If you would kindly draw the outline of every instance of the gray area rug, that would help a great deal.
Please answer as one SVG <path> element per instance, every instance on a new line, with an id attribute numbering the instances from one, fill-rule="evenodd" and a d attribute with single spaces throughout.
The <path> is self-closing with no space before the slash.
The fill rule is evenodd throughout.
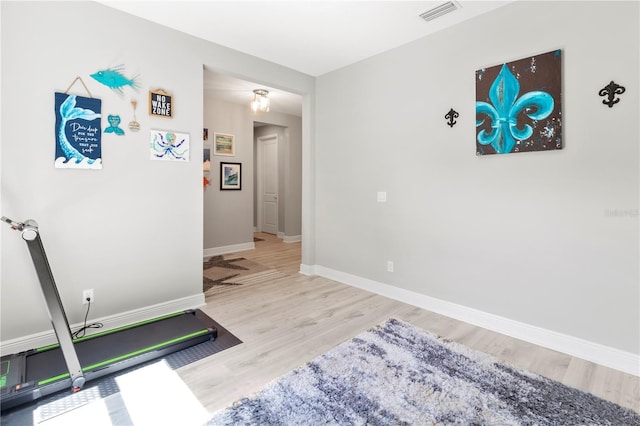
<path id="1" fill-rule="evenodd" d="M 391 318 L 387 323 L 357 336 L 313 360 L 308 365 L 290 372 L 265 388 L 257 395 L 240 400 L 230 407 L 213 415 L 207 425 L 435 425 L 640 425 L 640 415 L 617 405 L 543 377 L 507 366 L 484 354 L 455 343 L 445 342 L 428 332 Z"/>

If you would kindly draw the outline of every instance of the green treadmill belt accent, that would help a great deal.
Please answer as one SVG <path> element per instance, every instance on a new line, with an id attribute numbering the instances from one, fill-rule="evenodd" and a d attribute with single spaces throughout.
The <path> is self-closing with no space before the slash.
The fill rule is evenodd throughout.
<path id="1" fill-rule="evenodd" d="M 86 372 L 101 367 L 139 355 L 167 346 L 192 338 L 201 335 L 209 333 L 209 329 L 205 329 L 164 342 L 123 355 L 116 357 L 82 368 L 82 372 Z M 38 386 L 40 386 L 67 378 L 71 375 L 67 372 L 38 382 Z"/>
<path id="2" fill-rule="evenodd" d="M 111 334 L 116 332 L 133 328 L 143 325 L 152 323 L 185 314 L 184 310 L 176 313 L 169 314 L 151 319 L 119 327 L 101 332 L 78 338 L 73 340 L 74 343 L 76 343 L 95 338 L 99 337 L 106 334 Z M 36 349 L 37 352 L 41 352 L 60 347 L 59 343 L 56 343 Z"/>
<path id="3" fill-rule="evenodd" d="M 106 334 L 111 334 L 116 332 L 133 328 L 143 325 L 152 323 L 164 320 L 170 318 L 178 316 L 185 315 L 185 312 L 176 312 L 178 313 L 169 314 L 164 316 L 156 317 L 152 319 L 143 321 L 120 327 L 82 337 L 74 340 L 73 342 L 75 343 L 99 337 Z"/>
<path id="4" fill-rule="evenodd" d="M 53 344 L 35 349 L 36 352 L 41 352 L 46 351 L 52 349 L 58 348 L 60 346 L 59 343 L 54 343 L 56 344 Z"/>
<path id="5" fill-rule="evenodd" d="M 0 375 L 1 373 L 0 380 L 0 387 L 5 387 L 7 383 L 7 376 L 9 372 L 10 366 L 10 361 L 2 361 L 0 364 Z"/>

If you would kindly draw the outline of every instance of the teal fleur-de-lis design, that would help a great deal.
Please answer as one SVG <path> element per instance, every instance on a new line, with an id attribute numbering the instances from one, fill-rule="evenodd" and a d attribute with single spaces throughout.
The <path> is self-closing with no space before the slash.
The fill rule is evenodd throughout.
<path id="1" fill-rule="evenodd" d="M 554 109 L 554 100 L 550 94 L 542 91 L 532 91 L 525 93 L 518 98 L 520 87 L 519 82 L 504 64 L 491 86 L 489 93 L 489 98 L 492 104 L 480 101 L 476 101 L 476 114 L 487 116 L 491 124 L 491 130 L 482 129 L 477 136 L 478 143 L 482 145 L 490 145 L 500 154 L 512 152 L 516 144 L 516 140 L 521 141 L 530 138 L 533 134 L 533 128 L 528 124 L 524 124 L 521 129 L 517 127 L 518 114 L 523 113 L 533 120 L 539 120 L 548 117 Z M 484 118 L 476 121 L 476 127 L 480 126 L 485 122 Z"/>

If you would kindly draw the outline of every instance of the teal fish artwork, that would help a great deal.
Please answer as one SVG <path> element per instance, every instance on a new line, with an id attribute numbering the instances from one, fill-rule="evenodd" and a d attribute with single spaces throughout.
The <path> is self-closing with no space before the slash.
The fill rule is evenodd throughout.
<path id="1" fill-rule="evenodd" d="M 120 65 L 115 67 L 98 71 L 90 76 L 97 81 L 113 90 L 122 96 L 124 93 L 124 88 L 128 86 L 135 90 L 138 90 L 140 86 L 137 80 L 138 74 L 130 79 L 124 76 L 124 65 Z"/>

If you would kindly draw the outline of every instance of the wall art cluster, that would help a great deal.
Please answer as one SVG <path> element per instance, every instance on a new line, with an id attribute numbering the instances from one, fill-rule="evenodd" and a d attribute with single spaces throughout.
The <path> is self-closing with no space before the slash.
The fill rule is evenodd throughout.
<path id="1" fill-rule="evenodd" d="M 211 164 L 212 156 L 224 156 L 231 157 L 236 155 L 236 143 L 234 134 L 213 132 L 213 139 L 211 148 L 205 142 L 203 150 L 203 172 L 207 173 L 211 171 Z M 219 164 L 220 170 L 219 181 L 220 185 L 219 189 L 222 191 L 231 190 L 242 190 L 242 163 L 221 161 Z M 207 128 L 203 128 L 203 141 L 208 141 L 209 132 Z M 205 177 L 204 182 L 205 188 L 212 182 Z"/>
<path id="2" fill-rule="evenodd" d="M 126 132 L 139 132 L 142 127 L 136 116 L 138 101 L 132 96 L 126 109 L 132 108 L 133 118 L 127 123 L 122 121 L 121 114 L 109 111 L 103 113 L 103 102 L 93 96 L 80 76 L 77 76 L 64 93 L 55 93 L 55 168 L 102 169 L 103 164 L 102 153 L 103 135 L 125 136 Z M 188 133 L 173 131 L 151 129 L 149 142 L 150 159 L 167 161 L 188 162 L 190 151 L 190 138 Z M 91 79 L 112 91 L 120 99 L 109 103 L 108 109 L 123 103 L 126 91 L 131 90 L 137 93 L 140 89 L 139 74 L 128 78 L 124 65 L 101 69 L 90 75 Z M 149 117 L 173 118 L 173 96 L 162 89 L 149 90 Z M 89 97 L 69 94 L 69 90 L 79 80 Z"/>
<path id="3" fill-rule="evenodd" d="M 556 150 L 562 148 L 561 50 L 556 50 L 542 54 L 487 68 L 476 70 L 476 155 L 482 155 L 535 151 Z"/>

